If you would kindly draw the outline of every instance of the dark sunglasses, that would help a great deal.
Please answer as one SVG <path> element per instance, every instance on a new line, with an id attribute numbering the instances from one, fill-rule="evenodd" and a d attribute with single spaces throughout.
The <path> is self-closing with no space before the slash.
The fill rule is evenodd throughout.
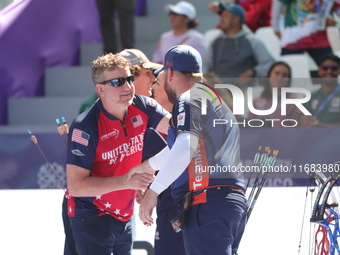
<path id="1" fill-rule="evenodd" d="M 326 66 L 321 66 L 321 69 L 324 71 L 328 71 L 326 70 L 331 69 L 331 71 L 336 71 L 340 68 L 338 66 L 332 65 L 334 66 L 330 66 L 324 65 Z"/>
<path id="2" fill-rule="evenodd" d="M 124 85 L 126 81 L 130 84 L 134 82 L 134 76 L 133 74 L 127 77 L 123 77 L 117 78 L 111 80 L 105 81 L 99 84 L 103 84 L 108 85 L 114 87 L 119 87 Z"/>

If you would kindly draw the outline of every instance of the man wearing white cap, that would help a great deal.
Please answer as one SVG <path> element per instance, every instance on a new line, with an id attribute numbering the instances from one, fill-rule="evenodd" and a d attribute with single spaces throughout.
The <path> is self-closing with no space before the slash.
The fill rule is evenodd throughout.
<path id="1" fill-rule="evenodd" d="M 185 1 L 181 1 L 174 5 L 170 4 L 166 5 L 165 10 L 169 14 L 170 18 L 170 24 L 173 29 L 162 34 L 158 43 L 157 48 L 153 55 L 153 61 L 157 63 L 162 63 L 165 55 L 168 50 L 172 47 L 176 45 L 186 44 L 191 46 L 195 48 L 203 57 L 205 50 L 203 35 L 195 29 L 198 25 L 198 21 L 196 17 L 196 12 L 195 7 L 190 3 Z"/>

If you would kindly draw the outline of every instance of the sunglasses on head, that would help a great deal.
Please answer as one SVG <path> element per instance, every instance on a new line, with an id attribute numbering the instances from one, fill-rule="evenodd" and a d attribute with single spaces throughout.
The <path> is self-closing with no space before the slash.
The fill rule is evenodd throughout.
<path id="1" fill-rule="evenodd" d="M 324 71 L 328 71 L 326 70 L 331 69 L 331 71 L 336 71 L 340 68 L 339 67 L 334 65 L 333 66 L 329 66 L 325 65 L 320 67 L 322 68 L 321 69 Z"/>
<path id="2" fill-rule="evenodd" d="M 126 81 L 130 84 L 134 82 L 134 76 L 132 73 L 132 75 L 125 77 L 121 77 L 106 81 L 105 81 L 99 84 L 101 84 L 108 85 L 114 87 L 119 87 L 124 85 Z"/>

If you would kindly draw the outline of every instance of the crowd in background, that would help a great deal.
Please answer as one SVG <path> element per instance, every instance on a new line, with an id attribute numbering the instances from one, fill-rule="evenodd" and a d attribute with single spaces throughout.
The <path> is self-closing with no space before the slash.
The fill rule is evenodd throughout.
<path id="1" fill-rule="evenodd" d="M 321 1 L 271 0 L 254 1 L 242 0 L 230 1 L 212 2 L 206 7 L 212 12 L 219 16 L 220 20 L 215 29 L 212 28 L 208 38 L 196 29 L 199 22 L 194 3 L 183 1 L 165 6 L 165 11 L 169 16 L 171 30 L 165 32 L 161 35 L 152 57 L 153 62 L 161 64 L 168 49 L 175 45 L 186 44 L 191 46 L 199 51 L 203 59 L 203 72 L 211 85 L 222 82 L 237 85 L 244 93 L 248 87 L 259 86 L 264 88 L 262 94 L 253 101 L 254 108 L 263 110 L 268 109 L 272 106 L 272 88 L 278 87 L 278 106 L 274 112 L 265 116 L 256 116 L 263 118 L 295 119 L 299 126 L 331 126 L 340 123 L 340 99 L 337 93 L 332 94 L 324 103 L 327 107 L 322 106 L 322 115 L 331 115 L 334 117 L 316 121 L 306 121 L 306 117 L 300 119 L 301 111 L 293 105 L 288 105 L 287 116 L 282 116 L 280 112 L 281 95 L 280 88 L 292 85 L 291 81 L 287 80 L 301 77 L 292 77 L 291 65 L 274 59 L 264 44 L 254 33 L 260 28 L 271 26 L 280 40 L 281 48 L 281 55 L 300 54 L 307 52 L 319 67 L 316 76 L 319 80 L 315 83 L 322 85 L 321 93 L 323 96 L 317 100 L 313 95 L 308 106 L 311 114 L 317 110 L 329 93 L 336 89 L 334 84 L 330 90 L 325 79 L 337 79 L 339 72 L 337 58 L 333 53 L 327 34 L 327 26 L 337 25 L 334 16 L 340 14 L 340 3 L 331 1 Z M 103 3 L 116 2 L 115 6 L 118 10 L 125 6 L 118 1 L 97 0 L 99 10 L 104 46 L 104 52 L 117 52 L 117 42 L 105 38 L 116 38 L 113 28 L 113 6 L 109 8 L 103 8 Z M 123 49 L 134 48 L 135 41 L 133 35 L 134 27 L 131 21 L 134 17 L 123 12 L 119 15 L 121 26 L 121 45 Z M 223 98 L 232 109 L 232 97 L 230 93 L 223 91 Z M 326 69 L 321 60 L 328 56 L 331 68 Z M 245 116 L 237 116 L 241 119 L 255 117 L 254 114 L 246 112 Z M 271 81 L 260 82 L 255 78 L 267 78 Z M 112 17 L 109 19 L 105 18 L 102 10 L 105 10 L 106 17 Z M 87 104 L 91 103 L 96 97 L 92 97 Z M 301 96 L 290 94 L 292 98 Z M 272 81 L 276 79 L 286 80 L 287 81 Z M 276 69 L 287 69 L 280 72 Z M 105 30 L 108 26 L 112 27 Z"/>

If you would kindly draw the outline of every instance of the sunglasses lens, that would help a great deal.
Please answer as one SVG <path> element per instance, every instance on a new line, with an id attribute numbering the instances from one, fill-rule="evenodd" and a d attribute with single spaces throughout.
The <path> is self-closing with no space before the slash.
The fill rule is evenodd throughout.
<path id="1" fill-rule="evenodd" d="M 118 78 L 118 83 L 116 87 L 119 87 L 124 85 L 125 83 L 125 78 L 121 77 L 123 78 Z"/>
<path id="2" fill-rule="evenodd" d="M 134 75 L 130 75 L 132 76 L 118 78 L 114 79 L 111 80 L 103 83 L 104 84 L 106 84 L 113 87 L 119 87 L 124 85 L 126 80 L 130 85 L 133 81 L 134 83 Z"/>
<path id="3" fill-rule="evenodd" d="M 134 76 L 132 75 L 126 78 L 129 83 L 130 84 L 134 82 Z"/>
<path id="4" fill-rule="evenodd" d="M 117 78 L 119 79 L 114 79 L 110 81 L 109 82 L 110 86 L 117 87 L 122 86 L 123 83 L 124 85 L 124 82 L 122 82 L 121 78 Z"/>
<path id="5" fill-rule="evenodd" d="M 130 84 L 134 82 L 134 77 L 132 74 L 131 76 L 119 78 L 119 82 L 120 82 L 118 86 L 122 86 L 125 84 L 125 80 L 126 81 Z"/>
<path id="6" fill-rule="evenodd" d="M 321 68 L 325 71 L 327 71 L 329 69 L 332 71 L 337 71 L 338 69 L 338 67 L 336 66 L 322 66 Z"/>

